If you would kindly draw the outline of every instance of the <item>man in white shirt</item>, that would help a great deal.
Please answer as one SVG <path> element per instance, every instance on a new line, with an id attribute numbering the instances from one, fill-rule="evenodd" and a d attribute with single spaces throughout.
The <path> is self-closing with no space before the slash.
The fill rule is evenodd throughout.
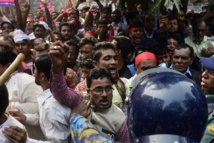
<path id="1" fill-rule="evenodd" d="M 20 113 L 19 115 L 20 119 L 33 125 L 40 123 L 40 126 L 44 134 L 48 141 L 45 142 L 58 143 L 69 143 L 71 142 L 70 133 L 69 118 L 70 120 L 71 109 L 63 105 L 62 105 L 53 97 L 49 87 L 49 83 L 51 66 L 51 60 L 48 54 L 49 53 L 44 53 L 37 55 L 34 66 L 35 80 L 36 84 L 41 86 L 43 90 L 43 91 L 37 98 L 39 105 L 39 114 L 35 114 L 30 117 L 24 115 Z M 43 141 L 40 141 L 28 138 L 28 142 L 33 142 L 38 143 Z"/>
<path id="2" fill-rule="evenodd" d="M 37 96 L 42 92 L 42 88 L 36 85 L 34 81 L 36 79 L 32 76 L 24 73 L 19 73 L 15 70 L 8 78 L 5 84 L 7 87 L 9 94 L 9 104 L 7 108 L 9 113 L 10 109 L 11 110 L 17 109 L 24 114 L 28 115 L 38 113 L 38 107 Z M 10 47 L 6 46 L 0 46 L 0 75 L 2 75 L 5 71 L 15 59 L 17 55 L 16 54 Z M 43 135 L 39 126 L 30 126 L 26 125 L 26 128 L 30 137 L 38 139 L 44 139 L 44 135 Z M 12 115 L 15 116 L 15 115 L 16 114 Z"/>

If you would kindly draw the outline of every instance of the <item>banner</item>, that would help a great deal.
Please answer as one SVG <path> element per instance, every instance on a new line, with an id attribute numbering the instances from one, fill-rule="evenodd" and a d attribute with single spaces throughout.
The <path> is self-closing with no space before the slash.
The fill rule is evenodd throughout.
<path id="1" fill-rule="evenodd" d="M 51 14 L 53 11 L 52 6 L 50 2 L 50 0 L 42 0 L 46 2 L 47 6 L 48 9 Z M 40 0 L 39 2 L 39 6 L 44 12 L 45 7 L 44 9 L 44 6 Z"/>
<path id="2" fill-rule="evenodd" d="M 14 0 L 0 0 L 0 6 L 15 6 Z"/>

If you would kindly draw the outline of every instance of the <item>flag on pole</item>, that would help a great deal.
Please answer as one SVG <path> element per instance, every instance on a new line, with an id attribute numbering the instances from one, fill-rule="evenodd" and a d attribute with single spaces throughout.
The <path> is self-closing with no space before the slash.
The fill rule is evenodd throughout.
<path id="1" fill-rule="evenodd" d="M 71 0 L 68 0 L 68 3 L 67 8 L 72 8 L 72 4 Z"/>

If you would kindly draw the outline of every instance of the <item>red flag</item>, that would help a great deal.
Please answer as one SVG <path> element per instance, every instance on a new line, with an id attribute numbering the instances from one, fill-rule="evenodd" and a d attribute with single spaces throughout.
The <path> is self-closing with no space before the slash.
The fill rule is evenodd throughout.
<path id="1" fill-rule="evenodd" d="M 45 0 L 45 1 L 47 5 L 47 7 L 50 13 L 52 13 L 53 12 L 52 5 L 50 2 L 50 0 Z M 39 6 L 44 12 L 44 6 L 40 0 L 39 5 Z"/>
<path id="2" fill-rule="evenodd" d="M 68 3 L 67 8 L 72 8 L 72 5 L 71 0 L 68 0 Z"/>

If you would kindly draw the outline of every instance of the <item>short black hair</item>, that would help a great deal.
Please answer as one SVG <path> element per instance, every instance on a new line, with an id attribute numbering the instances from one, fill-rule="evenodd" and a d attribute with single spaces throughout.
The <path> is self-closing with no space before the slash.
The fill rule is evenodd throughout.
<path id="1" fill-rule="evenodd" d="M 102 13 L 106 11 L 106 12 L 111 13 L 112 11 L 111 7 L 107 6 L 105 8 L 104 6 L 102 10 L 101 11 Z"/>
<path id="2" fill-rule="evenodd" d="M 80 68 L 85 67 L 89 69 L 93 69 L 94 68 L 93 64 L 93 60 L 89 58 L 84 58 L 86 59 L 82 59 L 80 62 L 80 67 L 82 67 Z"/>
<path id="3" fill-rule="evenodd" d="M 98 25 L 106 25 L 107 27 L 108 23 L 106 20 L 98 20 L 96 23 L 96 27 L 98 27 Z"/>
<path id="4" fill-rule="evenodd" d="M 194 49 L 190 46 L 188 44 L 182 43 L 178 45 L 177 45 L 173 51 L 172 55 L 174 55 L 174 52 L 175 50 L 186 49 L 186 48 L 190 50 L 190 56 L 189 54 L 190 58 L 194 58 Z"/>
<path id="5" fill-rule="evenodd" d="M 97 41 L 95 38 L 90 36 L 91 37 L 86 37 L 81 39 L 78 45 L 79 45 L 79 49 L 80 48 L 85 45 L 87 44 L 91 44 L 92 46 L 96 46 L 95 45 Z"/>
<path id="6" fill-rule="evenodd" d="M 87 82 L 87 87 L 90 88 L 92 83 L 92 80 L 95 79 L 100 79 L 98 78 L 102 79 L 106 77 L 108 79 L 110 79 L 111 83 L 113 83 L 113 79 L 111 73 L 105 68 L 95 68 L 91 70 L 91 72 L 87 75 L 86 84 Z"/>
<path id="7" fill-rule="evenodd" d="M 135 48 L 134 47 L 131 41 L 128 37 L 122 36 L 116 36 L 112 38 L 117 41 L 116 47 L 121 50 L 121 53 L 124 60 L 125 60 L 130 53 L 134 53 Z"/>
<path id="8" fill-rule="evenodd" d="M 72 31 L 73 29 L 73 28 L 70 23 L 64 22 L 65 23 L 61 23 L 59 27 L 59 32 L 61 32 L 62 27 L 65 26 L 69 27 Z"/>
<path id="9" fill-rule="evenodd" d="M 178 34 L 176 33 L 172 33 L 174 34 L 169 34 L 167 38 L 167 40 L 172 38 L 173 39 L 177 41 L 179 43 L 177 44 L 184 43 L 184 39 Z"/>
<path id="10" fill-rule="evenodd" d="M 7 46 L 0 45 L 0 64 L 3 66 L 8 65 L 6 64 L 11 63 L 16 59 L 17 55 L 16 53 L 11 47 Z"/>
<path id="11" fill-rule="evenodd" d="M 77 40 L 72 39 L 67 41 L 64 43 L 70 46 L 74 46 L 76 49 L 78 53 L 79 51 L 79 47 L 76 41 Z"/>
<path id="12" fill-rule="evenodd" d="M 5 112 L 5 111 L 9 104 L 9 99 L 8 95 L 9 97 L 7 88 L 4 84 L 0 86 L 0 116 L 2 116 Z"/>
<path id="13" fill-rule="evenodd" d="M 105 42 L 100 42 L 97 44 L 95 46 L 93 50 L 93 60 L 97 62 L 98 62 L 102 54 L 102 51 L 105 50 L 111 49 L 115 51 L 115 48 L 113 44 L 109 42 L 103 41 Z"/>
<path id="14" fill-rule="evenodd" d="M 51 59 L 48 53 L 46 52 L 44 53 L 38 54 L 35 59 L 35 65 L 38 71 L 38 73 L 43 72 L 49 81 L 50 77 L 51 67 L 52 64 Z"/>
<path id="15" fill-rule="evenodd" d="M 135 21 L 137 22 L 133 22 L 131 25 L 130 23 L 129 30 L 134 27 L 137 28 L 143 28 L 143 23 L 140 21 Z"/>

